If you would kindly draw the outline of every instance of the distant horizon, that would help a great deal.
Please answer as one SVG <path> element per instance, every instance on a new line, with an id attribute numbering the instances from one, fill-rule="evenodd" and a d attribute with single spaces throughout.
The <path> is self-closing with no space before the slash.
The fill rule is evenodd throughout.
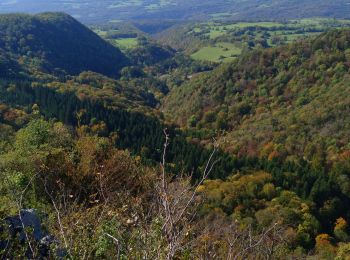
<path id="1" fill-rule="evenodd" d="M 298 1 L 291 2 L 286 0 L 273 1 L 271 0 L 248 0 L 243 2 L 239 1 L 219 0 L 214 1 L 210 0 L 190 0 L 185 2 L 178 0 L 135 0 L 131 1 L 113 0 L 102 0 L 97 2 L 90 0 L 74 0 L 69 2 L 61 0 L 54 0 L 50 1 L 42 0 L 0 0 L 0 13 L 24 13 L 35 14 L 45 12 L 64 12 L 69 14 L 80 21 L 87 24 L 93 24 L 110 23 L 114 21 L 161 20 L 187 21 L 194 20 L 226 20 L 249 21 L 260 21 L 265 20 L 274 21 L 278 21 L 303 18 L 320 17 L 335 18 L 350 18 L 350 4 L 345 0 L 338 0 L 330 2 L 326 0 L 317 1 L 317 6 L 314 0 Z"/>

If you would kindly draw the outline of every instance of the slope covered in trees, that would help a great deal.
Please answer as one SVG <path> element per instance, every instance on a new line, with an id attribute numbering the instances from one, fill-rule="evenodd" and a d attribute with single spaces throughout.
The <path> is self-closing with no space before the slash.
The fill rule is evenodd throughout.
<path id="1" fill-rule="evenodd" d="M 262 50 L 256 50 L 246 53 L 232 63 L 223 65 L 211 72 L 197 76 L 190 81 L 177 88 L 173 88 L 164 103 L 163 108 L 168 115 L 194 136 L 217 136 L 225 149 L 232 155 L 245 158 L 257 158 L 255 166 L 260 165 L 262 172 L 250 171 L 246 169 L 224 180 L 208 180 L 202 188 L 207 199 L 205 207 L 208 212 L 217 211 L 224 211 L 227 215 L 244 222 L 261 224 L 281 221 L 294 229 L 295 243 L 304 248 L 314 248 L 321 258 L 330 259 L 335 258 L 336 242 L 340 246 L 349 239 L 339 234 L 339 226 L 349 215 L 348 208 L 340 205 L 347 205 L 349 200 L 347 187 L 349 183 L 349 106 L 350 30 L 334 30 L 311 39 L 279 47 Z M 264 197 L 266 193 L 272 192 L 274 198 L 268 203 Z M 297 226 L 293 220 L 299 219 Z"/>
<path id="2" fill-rule="evenodd" d="M 68 15 L 61 13 L 45 13 L 32 16 L 21 14 L 0 15 L 0 49 L 12 56 L 16 59 L 20 59 L 20 63 L 28 65 L 44 71 L 59 73 L 78 74 L 83 71 L 89 70 L 110 76 L 117 77 L 121 68 L 128 64 L 128 60 L 119 50 L 103 40 L 100 37 Z"/>
<path id="3" fill-rule="evenodd" d="M 172 259 L 182 257 L 193 259 L 212 256 L 216 254 L 224 257 L 230 254 L 240 255 L 243 250 L 248 250 L 244 255 L 259 257 L 270 255 L 265 250 L 272 250 L 272 254 L 281 255 L 278 251 L 285 248 L 279 236 L 283 234 L 284 230 L 270 228 L 267 232 L 255 232 L 249 236 L 244 227 L 233 226 L 231 220 L 220 213 L 207 216 L 195 214 L 195 209 L 200 205 L 201 197 L 197 196 L 195 200 L 190 200 L 192 190 L 188 178 L 170 181 L 165 180 L 169 186 L 165 191 L 171 207 L 171 213 L 177 216 L 183 211 L 182 217 L 168 225 L 160 200 L 164 202 L 164 194 L 160 191 L 161 179 L 161 167 L 152 167 L 143 165 L 138 157 L 132 157 L 128 151 L 117 150 L 113 147 L 114 137 L 100 137 L 88 131 L 90 127 L 83 125 L 75 129 L 71 129 L 58 122 L 43 120 L 35 107 L 29 114 L 20 109 L 13 109 L 1 103 L 0 108 L 1 147 L 0 154 L 1 177 L 0 182 L 0 256 L 10 258 L 36 258 L 60 255 L 69 258 L 83 258 L 87 255 L 92 258 L 129 258 L 136 259 L 146 257 L 154 259 Z M 7 232 L 9 219 L 15 219 L 22 207 L 36 209 L 31 211 L 42 220 L 42 234 L 38 234 L 38 227 L 34 226 L 23 231 L 21 226 L 17 226 L 13 234 L 22 234 L 26 238 L 20 242 L 19 237 Z M 169 227 L 179 237 L 174 240 L 170 239 L 163 227 Z M 173 241 L 177 242 L 175 251 L 169 250 L 168 244 Z M 239 243 L 231 243 L 235 236 L 239 236 Z M 251 241 L 257 242 L 258 246 L 250 247 Z M 47 243 L 40 243 L 39 238 L 44 237 Z M 266 177 L 263 181 L 270 181 Z M 22 226 L 31 225 L 26 223 Z"/>
<path id="4" fill-rule="evenodd" d="M 266 50 L 257 50 L 247 53 L 233 63 L 221 66 L 212 72 L 198 76 L 189 82 L 178 88 L 173 89 L 164 102 L 164 109 L 179 125 L 200 129 L 204 128 L 222 130 L 226 131 L 225 137 L 227 148 L 239 154 L 257 155 L 264 150 L 264 146 L 272 142 L 279 151 L 280 155 L 301 155 L 308 149 L 307 144 L 314 143 L 323 144 L 330 149 L 325 149 L 331 158 L 335 150 L 345 148 L 349 140 L 347 112 L 349 107 L 348 92 L 349 77 L 350 47 L 349 43 L 350 35 L 350 30 L 336 30 L 321 35 L 313 39 Z"/>
<path id="5" fill-rule="evenodd" d="M 101 104 L 77 101 L 74 95 L 56 93 L 44 88 L 32 89 L 28 86 L 18 85 L 18 90 L 8 90 L 5 102 L 11 106 L 0 103 L 0 167 L 1 171 L 0 192 L 0 242 L 1 255 L 21 257 L 28 254 L 38 255 L 40 248 L 31 229 L 26 231 L 31 248 L 5 232 L 8 214 L 16 216 L 20 208 L 35 208 L 39 216 L 48 214 L 49 218 L 42 217 L 46 229 L 59 240 L 59 244 L 52 242 L 51 246 L 60 246 L 68 256 L 80 258 L 87 254 L 97 257 L 115 257 L 119 255 L 130 257 L 150 256 L 164 260 L 169 253 L 169 238 L 164 227 L 170 227 L 163 209 L 164 193 L 158 189 L 161 185 L 162 167 L 147 163 L 147 158 L 153 157 L 156 161 L 163 153 L 154 146 L 162 147 L 162 126 L 154 119 L 123 111 L 105 109 Z M 179 134 L 169 129 L 170 145 L 165 156 L 169 163 L 166 168 L 168 178 L 166 192 L 170 203 L 172 216 L 177 218 L 195 191 L 195 197 L 185 215 L 176 221 L 175 229 L 180 236 L 175 256 L 193 259 L 243 255 L 258 259 L 270 256 L 274 258 L 293 257 L 305 257 L 309 250 L 315 248 L 313 255 L 320 257 L 346 256 L 349 249 L 348 208 L 340 206 L 349 204 L 348 189 L 348 158 L 345 153 L 331 170 L 314 166 L 303 160 L 294 165 L 289 163 L 282 165 L 278 160 L 243 160 L 240 165 L 231 161 L 228 156 L 220 152 L 213 154 L 216 162 L 212 174 L 235 171 L 228 179 L 207 180 L 193 190 L 189 185 L 192 181 L 187 177 L 181 177 L 182 171 L 191 172 L 197 164 L 202 172 L 210 154 L 199 147 L 185 144 Z M 76 128 L 68 127 L 54 120 L 44 121 L 40 114 L 41 110 L 47 118 L 54 117 L 59 103 L 58 118 L 67 123 L 74 124 L 74 111 L 80 111 L 80 123 Z M 115 142 L 119 148 L 130 148 L 140 156 L 132 156 L 130 152 L 114 149 Z M 34 101 L 41 104 L 41 108 L 36 105 L 13 108 L 15 104 L 33 104 Z M 116 247 L 113 238 L 117 238 L 120 244 Z M 200 179 L 196 172 L 193 179 Z M 267 171 L 258 169 L 263 166 Z"/>

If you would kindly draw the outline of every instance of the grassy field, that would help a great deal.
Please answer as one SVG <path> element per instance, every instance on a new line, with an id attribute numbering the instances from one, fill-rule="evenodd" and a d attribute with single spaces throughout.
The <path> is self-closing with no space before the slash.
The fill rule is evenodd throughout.
<path id="1" fill-rule="evenodd" d="M 138 43 L 137 42 L 137 37 L 140 33 L 137 31 L 132 27 L 125 25 L 124 26 L 121 22 L 118 26 L 118 22 L 116 27 L 112 29 L 107 28 L 99 27 L 92 28 L 94 32 L 100 36 L 102 38 L 123 50 L 125 50 L 136 47 Z"/>
<path id="2" fill-rule="evenodd" d="M 176 41 L 182 43 L 187 37 L 196 38 L 196 46 L 188 51 L 185 46 L 173 46 L 171 41 L 166 43 L 176 49 L 182 49 L 194 59 L 199 60 L 204 60 L 216 62 L 226 62 L 231 61 L 241 54 L 243 49 L 266 48 L 295 41 L 302 38 L 316 35 L 331 28 L 350 27 L 350 20 L 340 20 L 317 18 L 309 19 L 292 20 L 284 22 L 272 22 L 268 21 L 262 22 L 227 22 L 211 20 L 212 21 L 191 24 L 178 32 L 175 37 Z M 93 30 L 103 38 L 111 42 L 116 46 L 124 50 L 136 47 L 137 43 L 137 35 L 142 35 L 143 32 L 139 31 L 135 26 L 121 23 L 107 29 L 99 28 Z M 169 0 L 162 0 L 157 5 L 167 5 Z M 218 13 L 216 17 L 224 16 L 228 13 Z M 156 4 L 150 4 L 149 8 L 156 8 Z M 175 35 L 169 35 L 170 40 Z M 134 5 L 139 0 L 134 0 Z"/>
<path id="3" fill-rule="evenodd" d="M 261 47 L 270 47 L 295 41 L 307 37 L 314 36 L 332 28 L 350 27 L 350 20 L 340 20 L 321 18 L 311 18 L 309 19 L 292 20 L 284 22 L 231 22 L 233 23 L 215 21 L 211 21 L 204 23 L 199 23 L 190 28 L 186 35 L 197 37 L 202 40 L 202 48 L 191 55 L 194 59 L 201 60 L 205 60 L 217 62 L 224 62 L 229 61 L 240 55 L 244 44 L 250 48 Z M 218 13 L 215 17 L 225 16 L 228 13 Z"/>
<path id="4" fill-rule="evenodd" d="M 310 19 L 291 20 L 285 23 L 275 22 L 241 22 L 229 24 L 223 24 L 219 22 L 214 22 L 202 23 L 192 29 L 192 32 L 196 33 L 200 33 L 202 32 L 206 35 L 210 37 L 210 39 L 214 39 L 220 36 L 226 35 L 230 31 L 240 29 L 246 29 L 250 27 L 259 27 L 263 28 L 268 31 L 273 29 L 274 32 L 286 26 L 290 27 L 289 31 L 290 30 L 308 29 L 323 30 L 327 27 L 335 28 L 342 27 L 350 27 L 350 20 L 338 20 L 323 18 L 308 18 Z M 285 35 L 293 34 L 289 32 Z"/>
<path id="5" fill-rule="evenodd" d="M 190 56 L 194 59 L 199 60 L 206 60 L 216 62 L 226 62 L 231 61 L 237 57 L 241 53 L 241 49 L 235 46 L 234 44 L 222 42 L 223 43 L 218 43 L 213 46 L 204 47 L 199 50 Z"/>
<path id="6" fill-rule="evenodd" d="M 244 22 L 228 24 L 222 25 L 221 23 L 211 22 L 203 23 L 198 26 L 193 28 L 192 32 L 199 34 L 202 33 L 207 36 L 208 36 L 210 40 L 214 40 L 221 36 L 227 35 L 230 31 L 240 29 L 248 28 L 257 26 L 267 28 L 273 28 L 284 25 L 280 23 L 270 22 Z M 191 57 L 197 60 L 206 60 L 216 62 L 226 62 L 231 61 L 241 54 L 242 49 L 238 46 L 241 44 L 234 44 L 227 42 L 217 42 L 217 43 L 206 46 L 200 49 L 196 52 L 191 55 Z"/>
<path id="7" fill-rule="evenodd" d="M 215 29 L 216 30 L 211 30 L 209 34 L 210 39 L 214 39 L 218 38 L 218 37 L 226 34 L 227 33 L 223 30 L 219 30 Z"/>
<path id="8" fill-rule="evenodd" d="M 242 22 L 223 25 L 219 23 L 211 22 L 207 23 L 203 23 L 198 27 L 193 28 L 192 32 L 198 33 L 205 32 L 205 34 L 210 36 L 211 39 L 214 39 L 218 37 L 227 34 L 228 30 L 242 29 L 250 27 L 255 27 L 257 26 L 266 28 L 270 28 L 283 26 L 283 24 L 282 23 L 270 22 Z"/>
<path id="9" fill-rule="evenodd" d="M 192 32 L 197 33 L 202 33 L 203 31 L 204 35 L 208 35 L 210 39 L 215 39 L 221 36 L 225 35 L 230 31 L 238 29 L 243 29 L 251 27 L 255 27 L 257 26 L 265 28 L 271 28 L 280 27 L 284 25 L 282 23 L 270 22 L 244 22 L 236 23 L 225 25 L 221 25 L 220 23 L 210 22 L 208 23 L 202 23 L 199 27 L 195 27 L 192 31 Z"/>
<path id="10" fill-rule="evenodd" d="M 99 36 L 103 38 L 103 37 L 107 36 L 107 31 L 99 30 L 101 29 L 97 29 L 93 31 L 95 32 L 95 33 L 99 35 Z"/>
<path id="11" fill-rule="evenodd" d="M 122 38 L 114 40 L 115 44 L 120 48 L 123 49 L 127 49 L 132 48 L 137 46 L 137 38 Z"/>
<path id="12" fill-rule="evenodd" d="M 242 22 L 238 23 L 234 23 L 229 25 L 221 26 L 223 25 L 217 26 L 221 29 L 225 29 L 224 28 L 228 29 L 232 29 L 243 28 L 259 26 L 260 27 L 270 28 L 274 27 L 283 26 L 283 24 L 282 23 L 270 22 Z"/>

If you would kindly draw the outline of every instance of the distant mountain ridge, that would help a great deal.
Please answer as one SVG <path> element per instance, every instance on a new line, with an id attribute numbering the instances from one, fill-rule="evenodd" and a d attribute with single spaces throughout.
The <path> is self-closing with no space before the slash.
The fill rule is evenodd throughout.
<path id="1" fill-rule="evenodd" d="M 81 24 L 72 17 L 63 13 L 43 13 L 38 15 L 12 14 L 0 15 L 0 50 L 4 53 L 6 53 L 16 60 L 20 59 L 25 60 L 21 63 L 29 62 L 30 64 L 50 73 L 58 70 L 71 75 L 76 75 L 83 71 L 89 70 L 113 77 L 117 77 L 120 70 L 130 62 L 119 49 L 106 42 L 88 28 Z"/>
<path id="2" fill-rule="evenodd" d="M 70 14 L 85 23 L 102 23 L 119 20 L 136 20 L 149 19 L 166 20 L 170 19 L 179 20 L 189 20 L 208 19 L 214 15 L 215 17 L 222 16 L 229 19 L 242 20 L 277 19 L 281 20 L 286 19 L 318 17 L 339 18 L 349 18 L 350 10 L 350 6 L 347 0 L 280 0 L 190 0 L 186 1 L 180 0 L 146 0 L 136 1 L 114 0 L 102 0 L 98 1 L 86 0 L 74 0 L 70 1 L 58 0 L 33 0 L 29 1 L 25 0 L 7 1 L 0 1 L 0 12 L 21 12 L 36 13 L 46 11 L 62 11 Z"/>

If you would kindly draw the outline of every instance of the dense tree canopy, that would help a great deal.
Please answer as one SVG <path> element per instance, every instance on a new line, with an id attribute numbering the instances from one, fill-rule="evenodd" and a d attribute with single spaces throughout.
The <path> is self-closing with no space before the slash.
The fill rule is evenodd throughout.
<path id="1" fill-rule="evenodd" d="M 129 63 L 128 59 L 116 48 L 101 39 L 97 35 L 68 15 L 61 13 L 46 13 L 33 16 L 17 14 L 0 15 L 0 49 L 12 55 L 18 59 L 22 58 L 24 63 L 28 63 L 40 70 L 57 73 L 65 72 L 72 75 L 86 70 L 90 70 L 114 77 L 118 76 L 120 69 Z"/>

